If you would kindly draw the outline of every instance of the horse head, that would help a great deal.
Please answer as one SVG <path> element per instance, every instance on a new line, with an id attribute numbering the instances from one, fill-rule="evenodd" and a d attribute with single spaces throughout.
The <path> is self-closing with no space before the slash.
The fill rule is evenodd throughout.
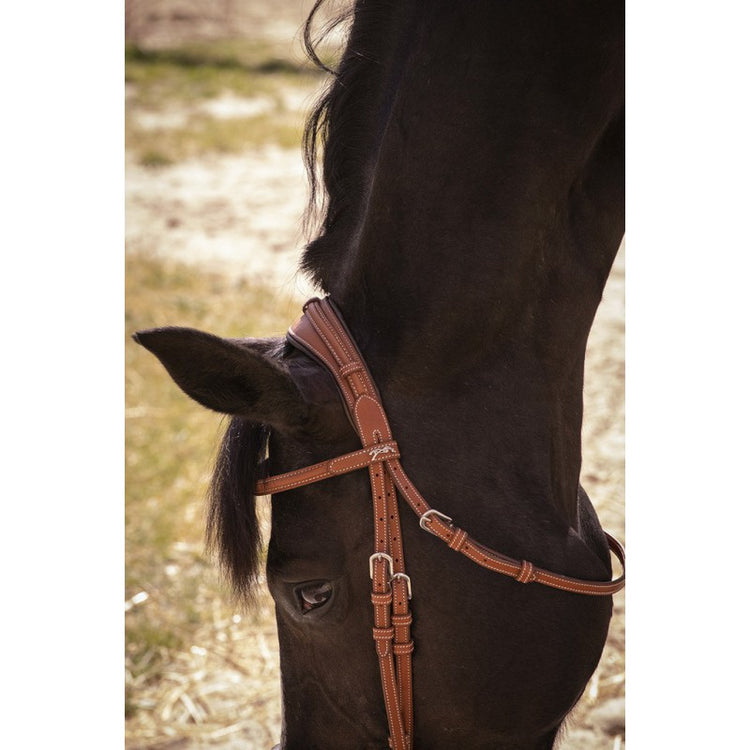
<path id="1" fill-rule="evenodd" d="M 372 492 L 375 514 L 392 513 L 384 533 L 395 533 L 389 554 L 369 555 L 373 528 L 367 512 L 368 484 L 349 471 L 375 465 L 374 478 L 401 455 L 394 442 L 380 442 L 355 452 L 357 431 L 364 438 L 362 423 L 371 418 L 377 426 L 373 436 L 391 438 L 390 429 L 374 389 L 362 391 L 352 411 L 358 430 L 346 417 L 334 380 L 312 358 L 277 340 L 226 340 L 191 329 L 167 328 L 137 333 L 137 340 L 158 356 L 180 388 L 205 407 L 232 415 L 215 470 L 209 528 L 237 594 L 248 596 L 258 572 L 260 535 L 250 500 L 258 487 L 276 492 L 265 576 L 276 604 L 284 684 L 284 747 L 382 747 L 401 732 L 395 747 L 409 747 L 417 731 L 421 742 L 496 746 L 499 738 L 511 743 L 549 742 L 596 664 L 610 609 L 610 599 L 579 603 L 570 578 L 552 575 L 566 594 L 520 593 L 511 582 L 487 581 L 487 573 L 472 566 L 487 549 L 464 542 L 472 537 L 460 530 L 448 543 L 448 551 L 420 537 L 420 530 L 431 529 L 432 514 L 451 522 L 447 516 L 427 506 L 417 490 L 416 508 L 406 475 L 395 476 L 397 484 L 421 518 L 400 524 L 394 485 L 373 480 Z M 563 522 L 554 530 L 541 528 L 535 557 L 603 581 L 609 574 L 605 553 L 598 554 Z M 399 715 L 400 729 L 394 726 L 382 657 L 414 650 L 409 634 L 412 578 L 403 571 L 404 545 L 413 561 L 414 584 L 421 593 L 414 671 L 429 688 L 411 696 L 412 657 L 398 665 L 399 692 L 389 697 L 394 703 L 403 699 L 401 689 L 408 681 L 408 697 Z M 378 596 L 394 604 L 392 623 L 406 626 L 406 639 L 374 657 L 370 642 L 371 621 L 365 603 L 369 593 L 376 608 L 374 633 L 393 633 L 390 615 L 378 614 Z M 408 466 L 427 483 L 434 470 L 434 457 L 413 444 Z M 450 504 L 455 491 L 481 492 L 480 484 L 454 488 L 444 475 L 433 491 L 441 503 Z M 534 565 L 524 562 L 518 572 L 507 573 L 525 584 L 532 580 Z M 389 561 L 381 594 L 375 585 L 374 565 Z M 521 530 L 506 523 L 507 545 L 528 533 L 535 523 Z M 574 619 L 587 612 L 587 628 L 566 628 L 564 613 Z M 507 710 L 488 723 L 493 706 L 502 692 Z M 497 627 L 508 636 L 513 648 L 497 649 Z M 367 382 L 359 368 L 345 363 L 340 371 Z M 529 678 L 528 665 L 538 662 L 546 667 L 536 680 Z M 375 492 L 389 493 L 390 503 L 378 509 Z M 452 560 L 450 550 L 464 552 L 470 562 Z M 552 674 L 558 675 L 555 690 L 543 689 Z M 386 699 L 387 722 L 379 699 L 381 686 Z M 477 504 L 471 523 L 484 514 Z M 374 536 L 383 535 L 376 518 Z M 577 657 L 571 661 L 567 649 L 573 647 Z M 492 693 L 477 689 L 493 683 Z M 318 476 L 320 464 L 327 467 L 325 476 Z M 268 472 L 282 476 L 263 480 Z M 449 456 L 462 455 L 454 446 Z M 539 728 L 552 726 L 540 737 Z M 382 683 L 377 680 L 379 658 Z M 414 725 L 414 707 L 420 722 Z"/>
<path id="2" fill-rule="evenodd" d="M 367 485 L 362 476 L 349 475 L 280 495 L 274 503 L 271 539 L 267 553 L 266 578 L 276 604 L 284 679 L 285 747 L 385 747 L 384 712 L 371 644 L 369 614 L 358 602 L 368 600 L 367 554 L 371 529 L 367 511 Z M 281 339 L 229 340 L 191 329 L 170 327 L 139 332 L 134 338 L 158 357 L 178 385 L 202 406 L 232 417 L 218 455 L 211 488 L 209 536 L 237 596 L 251 600 L 262 562 L 260 531 L 254 509 L 253 488 L 264 471 L 286 471 L 352 450 L 358 441 L 343 411 L 333 379 L 316 363 L 285 346 Z"/>

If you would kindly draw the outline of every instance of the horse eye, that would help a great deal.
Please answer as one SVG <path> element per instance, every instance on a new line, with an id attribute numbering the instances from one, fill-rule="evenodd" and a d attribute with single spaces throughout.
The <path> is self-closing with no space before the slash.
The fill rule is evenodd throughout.
<path id="1" fill-rule="evenodd" d="M 301 610 L 304 614 L 320 607 L 327 603 L 331 597 L 333 590 L 331 583 L 327 581 L 314 581 L 301 584 L 296 587 L 295 591 L 299 606 Z"/>

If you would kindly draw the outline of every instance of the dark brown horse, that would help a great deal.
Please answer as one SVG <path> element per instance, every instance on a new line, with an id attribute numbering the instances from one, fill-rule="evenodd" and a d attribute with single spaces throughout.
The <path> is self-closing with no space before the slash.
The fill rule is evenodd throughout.
<path id="1" fill-rule="evenodd" d="M 591 504 L 579 484 L 584 357 L 587 337 L 624 229 L 624 4 L 610 0 L 378 0 L 355 4 L 349 41 L 331 87 L 308 128 L 308 151 L 322 135 L 326 209 L 320 236 L 307 247 L 302 266 L 338 306 L 377 383 L 407 473 L 425 498 L 492 549 L 569 576 L 603 582 L 612 575 L 607 543 Z M 515 581 L 477 566 L 424 532 L 412 514 L 403 512 L 402 531 L 413 591 L 414 748 L 551 748 L 563 719 L 579 698 L 601 655 L 611 614 L 612 598 L 581 595 Z M 266 575 L 276 606 L 281 655 L 284 719 L 281 748 L 387 748 L 388 728 L 372 634 L 368 566 L 373 534 L 367 473 L 355 472 L 274 496 Z M 292 471 L 361 447 L 332 378 L 318 362 L 282 340 L 226 340 L 188 329 L 164 328 L 138 334 L 138 340 L 160 358 L 182 389 L 207 408 L 234 416 L 222 445 L 214 478 L 209 533 L 239 594 L 250 593 L 261 559 L 253 490 L 262 472 Z"/>

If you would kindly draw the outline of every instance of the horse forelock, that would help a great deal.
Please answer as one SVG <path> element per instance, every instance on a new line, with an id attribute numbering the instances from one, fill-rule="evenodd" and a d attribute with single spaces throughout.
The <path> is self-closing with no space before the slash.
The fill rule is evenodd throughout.
<path id="1" fill-rule="evenodd" d="M 238 600 L 248 603 L 252 601 L 259 575 L 262 553 L 262 536 L 255 508 L 254 488 L 261 471 L 262 462 L 265 457 L 268 439 L 268 430 L 266 426 L 235 417 L 229 423 L 218 452 L 209 491 L 209 502 L 206 537 L 208 549 L 218 554 L 220 566 Z"/>

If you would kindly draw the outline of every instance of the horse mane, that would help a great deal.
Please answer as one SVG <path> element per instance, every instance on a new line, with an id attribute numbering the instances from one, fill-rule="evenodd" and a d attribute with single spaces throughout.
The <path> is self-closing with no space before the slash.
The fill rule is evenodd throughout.
<path id="1" fill-rule="evenodd" d="M 207 548 L 218 555 L 221 569 L 230 585 L 233 593 L 238 600 L 248 602 L 252 600 L 259 573 L 262 556 L 262 540 L 255 508 L 254 486 L 260 477 L 262 463 L 266 453 L 268 438 L 268 427 L 235 416 L 229 423 L 218 452 L 208 494 L 209 501 L 206 534 Z"/>
<path id="2" fill-rule="evenodd" d="M 328 0 L 317 0 L 307 18 L 303 30 L 303 43 L 306 54 L 316 67 L 332 76 L 332 79 L 307 118 L 303 134 L 303 147 L 304 159 L 310 187 L 310 196 L 304 218 L 305 227 L 309 230 L 313 222 L 320 219 L 320 214 L 327 210 L 329 198 L 332 194 L 337 196 L 339 192 L 330 176 L 334 147 L 328 148 L 330 116 L 332 105 L 341 97 L 341 93 L 350 89 L 350 81 L 357 66 L 352 67 L 351 63 L 344 64 L 346 54 L 339 63 L 336 70 L 323 62 L 318 54 L 318 48 L 334 30 L 351 19 L 354 12 L 354 5 L 336 15 L 324 25 L 322 30 L 313 36 L 313 26 L 318 13 Z M 329 157 L 323 167 L 323 176 L 321 177 L 318 160 L 321 146 Z"/>
<path id="3" fill-rule="evenodd" d="M 398 67 L 392 63 L 407 56 L 413 16 L 410 5 L 397 0 L 374 3 L 357 0 L 327 23 L 313 39 L 313 21 L 326 0 L 317 0 L 306 21 L 303 35 L 305 51 L 312 62 L 332 76 L 330 84 L 307 119 L 303 137 L 304 157 L 310 185 L 310 198 L 305 216 L 305 226 L 308 236 L 312 235 L 312 225 L 317 223 L 317 237 L 306 248 L 300 265 L 326 292 L 341 271 L 340 252 L 357 230 L 361 214 L 359 208 L 368 197 L 372 175 L 367 159 L 375 157 L 398 85 Z M 334 69 L 322 62 L 316 50 L 329 34 L 342 24 L 349 24 L 348 38 L 339 63 Z M 387 33 L 389 27 L 398 31 L 393 35 Z M 397 41 L 388 41 L 392 35 Z"/>

